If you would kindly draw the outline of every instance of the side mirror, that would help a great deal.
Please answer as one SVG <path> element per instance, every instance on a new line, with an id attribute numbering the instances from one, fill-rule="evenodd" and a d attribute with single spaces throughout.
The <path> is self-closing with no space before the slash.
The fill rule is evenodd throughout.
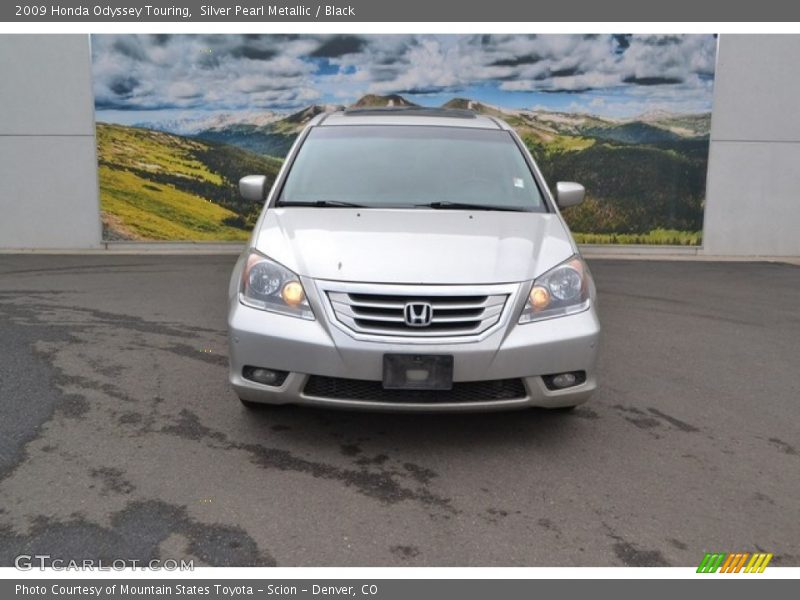
<path id="1" fill-rule="evenodd" d="M 577 205 L 583 201 L 585 194 L 585 189 L 583 185 L 573 182 L 558 182 L 556 186 L 556 202 L 560 208 L 564 208 Z"/>
<path id="2" fill-rule="evenodd" d="M 253 202 L 262 202 L 266 199 L 267 185 L 267 180 L 266 176 L 260 175 L 248 175 L 240 179 L 239 184 L 239 190 L 243 199 Z"/>

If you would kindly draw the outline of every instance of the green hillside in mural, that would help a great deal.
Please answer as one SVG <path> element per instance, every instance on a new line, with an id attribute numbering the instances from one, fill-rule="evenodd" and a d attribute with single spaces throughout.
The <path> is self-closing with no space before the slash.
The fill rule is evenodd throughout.
<path id="1" fill-rule="evenodd" d="M 466 109 L 505 119 L 517 132 L 535 157 L 548 183 L 577 180 L 587 186 L 587 198 L 582 205 L 563 211 L 578 241 L 588 243 L 700 244 L 701 237 L 710 116 L 655 113 L 628 120 L 614 120 L 583 114 L 508 109 L 487 105 L 464 98 L 453 98 L 444 107 Z M 247 173 L 264 173 L 273 181 L 283 157 L 304 126 L 318 113 L 344 108 L 332 105 L 313 105 L 291 114 L 266 118 L 262 124 L 227 122 L 183 136 L 145 128 L 98 124 L 101 199 L 107 239 L 202 240 L 245 240 L 260 207 L 239 200 L 236 181 Z M 368 95 L 353 106 L 414 105 L 402 97 Z"/>
<path id="2" fill-rule="evenodd" d="M 97 123 L 99 178 L 104 240 L 243 240 L 247 238 L 261 207 L 240 200 L 237 188 L 239 177 L 245 173 L 264 173 L 273 180 L 281 164 L 280 160 L 254 154 L 235 147 L 139 128 Z"/>

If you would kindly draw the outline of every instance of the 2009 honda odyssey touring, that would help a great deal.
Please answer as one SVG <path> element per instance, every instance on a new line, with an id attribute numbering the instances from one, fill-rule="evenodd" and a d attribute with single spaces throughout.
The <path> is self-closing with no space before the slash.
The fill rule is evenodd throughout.
<path id="1" fill-rule="evenodd" d="M 243 177 L 239 187 L 245 199 L 266 203 L 247 247 L 234 268 L 229 290 L 230 381 L 244 405 L 292 403 L 336 407 L 418 411 L 503 409 L 534 406 L 565 409 L 586 401 L 596 386 L 595 365 L 600 331 L 593 280 L 557 208 L 578 204 L 585 194 L 582 185 L 559 182 L 553 199 L 536 165 L 516 133 L 501 120 L 465 111 L 414 108 L 349 110 L 315 117 L 298 137 L 268 195 L 265 176 Z"/>

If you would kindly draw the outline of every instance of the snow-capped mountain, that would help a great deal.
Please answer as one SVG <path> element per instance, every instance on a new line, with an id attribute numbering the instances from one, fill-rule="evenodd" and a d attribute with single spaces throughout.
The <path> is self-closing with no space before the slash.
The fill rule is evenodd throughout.
<path id="1" fill-rule="evenodd" d="M 231 112 L 217 113 L 200 117 L 190 117 L 157 121 L 137 123 L 133 126 L 182 135 L 191 136 L 203 131 L 214 131 L 221 130 L 238 125 L 247 125 L 257 127 L 262 127 L 284 118 L 285 114 L 272 111 L 249 111 L 245 112 Z"/>

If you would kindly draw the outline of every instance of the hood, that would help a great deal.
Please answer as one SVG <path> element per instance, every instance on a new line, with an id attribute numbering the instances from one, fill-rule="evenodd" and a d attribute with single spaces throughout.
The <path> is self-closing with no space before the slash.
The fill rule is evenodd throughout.
<path id="1" fill-rule="evenodd" d="M 484 284 L 518 282 L 532 279 L 575 253 L 570 237 L 556 214 L 483 211 L 394 209 L 309 208 L 293 207 L 267 210 L 255 239 L 254 248 L 302 276 L 318 279 L 358 282 L 436 284 Z"/>

